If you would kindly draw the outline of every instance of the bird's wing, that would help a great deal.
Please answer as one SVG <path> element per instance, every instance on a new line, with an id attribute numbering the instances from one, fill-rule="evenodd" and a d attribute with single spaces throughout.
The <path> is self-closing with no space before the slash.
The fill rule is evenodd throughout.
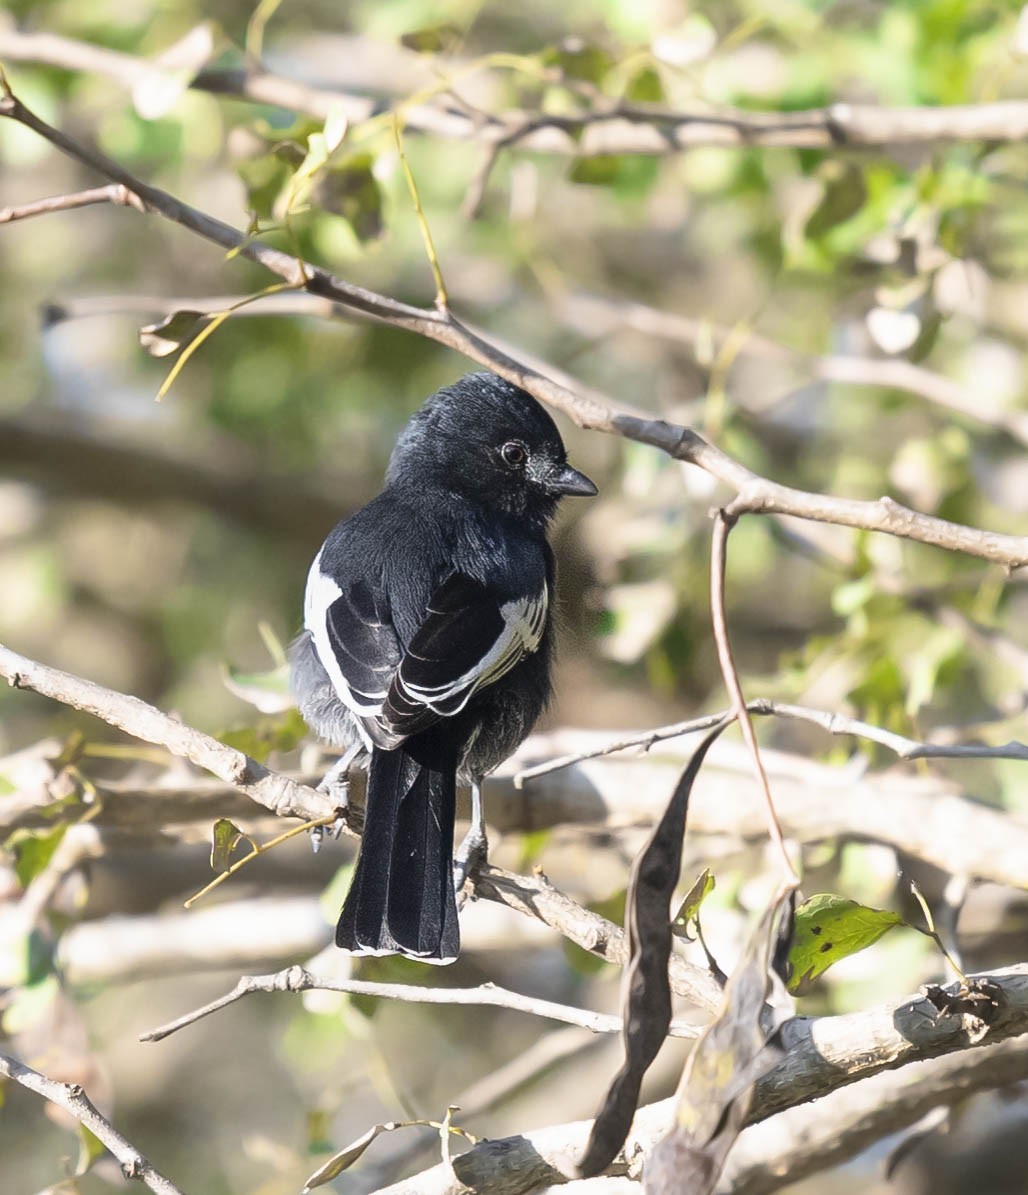
<path id="1" fill-rule="evenodd" d="M 332 577 L 321 570 L 321 554 L 310 570 L 305 603 L 305 623 L 312 636 L 317 654 L 339 698 L 356 718 L 366 745 L 395 746 L 396 742 L 387 742 L 379 732 L 377 719 L 403 654 L 394 626 L 387 595 L 363 578 L 344 588 Z"/>
<path id="2" fill-rule="evenodd" d="M 502 602 L 482 583 L 460 572 L 451 574 L 434 593 L 423 620 L 398 665 L 379 718 L 389 730 L 407 737 L 439 719 L 460 714 L 476 691 L 496 681 L 539 647 L 545 627 L 548 597 L 546 584 L 534 593 Z"/>
<path id="3" fill-rule="evenodd" d="M 308 584 L 305 619 L 319 657 L 340 699 L 355 716 L 367 744 L 390 749 L 439 720 L 460 713 L 477 690 L 496 681 L 540 645 L 545 626 L 548 595 L 545 583 L 537 593 L 502 602 L 482 583 L 460 572 L 451 574 L 434 593 L 424 616 L 405 653 L 400 645 L 387 596 L 363 578 L 344 588 L 320 570 L 320 559 L 313 564 Z"/>

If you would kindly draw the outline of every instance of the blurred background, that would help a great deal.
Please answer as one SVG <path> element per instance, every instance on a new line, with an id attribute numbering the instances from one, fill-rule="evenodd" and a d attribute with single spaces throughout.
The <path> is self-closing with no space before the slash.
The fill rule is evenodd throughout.
<path id="1" fill-rule="evenodd" d="M 1025 343 L 1028 338 L 1028 149 L 1019 138 L 841 150 L 701 146 L 659 157 L 504 150 L 487 163 L 481 142 L 409 130 L 403 141 L 456 313 L 503 341 L 657 416 L 692 425 L 757 472 L 796 487 L 864 499 L 887 493 L 919 510 L 996 531 L 1023 534 L 1028 506 Z M 204 325 L 175 312 L 217 312 L 275 280 L 159 217 L 103 204 L 0 226 L 0 642 L 19 652 L 139 697 L 284 768 L 314 768 L 299 722 L 256 682 L 299 627 L 306 568 L 332 523 L 376 493 L 397 431 L 426 395 L 473 366 L 445 348 L 389 327 L 295 313 L 288 294 L 242 309 L 197 346 L 158 403 L 178 348 Z M 815 0 L 468 2 L 391 4 L 161 0 L 10 2 L 0 14 L 0 56 L 16 94 L 44 119 L 202 210 L 394 298 L 431 306 L 434 283 L 389 121 L 373 114 L 447 89 L 460 112 L 582 113 L 619 100 L 657 110 L 731 106 L 788 113 L 841 101 L 896 106 L 975 104 L 1023 97 L 1028 86 L 1028 10 L 997 0 Z M 439 1117 L 457 1101 L 471 1130 L 491 1137 L 592 1114 L 597 1092 L 616 1066 L 617 1046 L 499 1010 L 373 1005 L 340 997 L 255 996 L 157 1045 L 135 1035 L 230 988 L 240 973 L 308 959 L 327 944 L 353 852 L 348 844 L 291 842 L 249 867 L 187 917 L 180 902 L 210 880 L 210 822 L 168 797 L 175 812 L 121 831 L 61 878 L 8 964 L 3 1027 L 27 1062 L 86 1083 L 129 1139 L 187 1191 L 292 1192 L 322 1159 L 378 1120 Z M 919 739 L 997 743 L 1022 737 L 1028 667 L 1024 579 L 967 557 L 821 524 L 750 517 L 731 535 L 727 603 L 745 692 L 842 712 Z M 601 485 L 597 500 L 566 504 L 557 533 L 563 624 L 556 700 L 541 730 L 651 728 L 726 704 L 709 628 L 709 509 L 728 492 L 654 451 L 561 422 L 572 460 Z M 72 805 L 86 790 L 195 792 L 196 775 L 80 714 L 5 686 L 0 693 L 0 812 L 8 849 L 0 890 L 10 905 L 46 867 L 63 834 L 19 818 L 17 796 L 60 774 Z M 544 930 L 481 902 L 467 909 L 467 955 L 435 982 L 465 986 L 485 979 L 586 1007 L 617 1008 L 618 972 Z M 646 818 L 625 815 L 624 824 L 493 835 L 498 860 L 522 871 L 540 863 L 560 887 L 616 919 Z M 897 764 L 883 748 L 765 719 L 761 737 L 784 753 L 932 784 L 1028 817 L 1023 763 Z M 929 941 L 904 928 L 834 970 L 805 999 L 808 1012 L 844 1011 L 900 996 L 943 968 Z M 711 865 L 718 880 L 705 925 L 724 965 L 772 882 L 762 847 L 714 835 L 690 843 L 684 879 Z M 76 1167 L 76 1137 L 23 1090 L 10 1089 L 0 1116 L 0 1175 L 13 1195 L 45 1188 Z M 314 161 L 326 117 L 188 86 L 200 67 L 228 73 L 259 59 L 272 74 L 369 100 L 367 119 L 352 118 L 326 164 Z M 960 1164 L 994 1130 L 1020 1148 L 1025 1102 L 988 1097 L 965 1112 L 959 1134 L 919 1145 L 888 1190 L 968 1192 Z M 807 891 L 832 890 L 917 917 L 893 847 L 833 839 L 806 847 Z M 103 182 L 25 129 L 0 121 L 0 208 Z M 975 883 L 960 920 L 968 965 L 999 965 L 1028 953 L 1025 903 L 1010 887 Z M 382 1138 L 335 1190 L 368 1191 L 433 1160 L 431 1129 Z M 795 1191 L 876 1191 L 886 1146 Z M 685 1054 L 672 1043 L 643 1095 L 670 1094 Z M 374 960 L 359 975 L 427 983 L 421 968 Z M 941 897 L 949 877 L 924 862 L 902 860 L 930 896 Z M 1023 1191 L 1024 1160 L 1001 1165 L 989 1192 Z M 235 818 L 259 839 L 277 830 L 238 803 Z M 104 1163 L 76 1182 L 83 1193 L 108 1189 Z"/>

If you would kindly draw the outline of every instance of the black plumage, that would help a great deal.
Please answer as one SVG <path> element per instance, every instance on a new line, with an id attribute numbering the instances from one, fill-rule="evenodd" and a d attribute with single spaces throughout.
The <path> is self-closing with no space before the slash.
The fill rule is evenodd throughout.
<path id="1" fill-rule="evenodd" d="M 337 927 L 336 944 L 357 953 L 403 953 L 430 961 L 449 962 L 460 952 L 452 860 L 457 775 L 471 782 L 480 825 L 479 782 L 525 738 L 549 698 L 554 568 L 546 532 L 561 496 L 595 494 L 594 484 L 567 464 L 565 449 L 552 419 L 529 394 L 492 374 L 472 374 L 432 396 L 406 425 L 391 456 L 384 492 L 333 530 L 310 568 L 305 604 L 305 630 L 293 646 L 293 685 L 301 711 L 312 728 L 333 746 L 370 751 L 366 817 L 360 857 Z M 459 857 L 459 871 L 466 869 L 469 853 L 484 845 L 473 829 Z"/>

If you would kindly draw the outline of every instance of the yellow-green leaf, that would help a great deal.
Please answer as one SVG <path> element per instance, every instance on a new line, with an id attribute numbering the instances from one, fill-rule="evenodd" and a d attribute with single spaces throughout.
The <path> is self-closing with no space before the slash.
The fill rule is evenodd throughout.
<path id="1" fill-rule="evenodd" d="M 78 1127 L 79 1147 L 79 1154 L 75 1170 L 76 1177 L 86 1174 L 92 1167 L 94 1163 L 106 1153 L 106 1146 L 87 1128 L 81 1123 Z"/>
<path id="2" fill-rule="evenodd" d="M 689 937 L 688 924 L 696 918 L 701 904 L 714 889 L 716 882 L 709 869 L 705 869 L 698 877 L 686 895 L 672 921 L 671 928 L 674 935 L 681 937 Z"/>
<path id="3" fill-rule="evenodd" d="M 220 818 L 214 824 L 212 832 L 211 867 L 215 872 L 225 872 L 230 865 L 231 855 L 240 842 L 245 836 L 231 820 L 226 818 Z"/>
<path id="4" fill-rule="evenodd" d="M 791 971 L 789 991 L 800 993 L 833 964 L 872 945 L 894 926 L 905 923 L 896 912 L 872 908 L 835 894 L 818 894 L 809 899 L 796 911 L 793 943 L 789 956 Z"/>

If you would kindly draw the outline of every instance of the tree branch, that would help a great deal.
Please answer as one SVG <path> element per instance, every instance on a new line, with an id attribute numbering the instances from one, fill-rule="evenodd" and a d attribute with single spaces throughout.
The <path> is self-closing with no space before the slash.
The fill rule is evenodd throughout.
<path id="1" fill-rule="evenodd" d="M 874 1075 L 899 1068 L 906 1077 L 908 1064 L 949 1055 L 967 1057 L 1028 1032 L 1028 965 L 982 976 L 1001 990 L 1001 1009 L 979 1045 L 959 1016 L 943 1016 L 927 998 L 918 995 L 862 1012 L 810 1020 L 799 1018 L 783 1026 L 787 1057 L 758 1084 L 749 1119 L 751 1125 L 797 1105 L 808 1115 L 807 1103 Z M 478 1144 L 446 1165 L 437 1166 L 388 1187 L 378 1195 L 465 1195 L 469 1189 L 479 1195 L 522 1195 L 540 1186 L 564 1184 L 574 1177 L 576 1164 L 591 1129 L 592 1121 L 580 1121 Z M 627 1145 L 608 1173 L 623 1174 L 670 1129 L 677 1103 L 673 1098 L 639 1109 Z"/>
<path id="2" fill-rule="evenodd" d="M 1028 1035 L 1023 1034 L 998 1044 L 965 1051 L 883 1072 L 829 1094 L 814 1103 L 787 1110 L 745 1130 L 732 1150 L 718 1190 L 726 1195 L 766 1195 L 847 1160 L 888 1135 L 915 1123 L 934 1108 L 956 1104 L 979 1092 L 996 1089 L 1028 1077 Z"/>
<path id="3" fill-rule="evenodd" d="M 1010 101 L 963 106 L 900 108 L 841 103 L 806 111 L 771 113 L 723 107 L 674 112 L 657 106 L 619 103 L 566 116 L 514 110 L 496 114 L 470 110 L 441 87 L 439 96 L 403 107 L 407 127 L 436 136 L 575 157 L 615 154 L 670 155 L 695 146 L 824 148 L 929 145 L 944 141 L 1022 141 L 1028 134 L 1028 102 Z M 351 124 L 361 123 L 403 102 L 392 97 L 374 98 L 335 88 L 316 87 L 257 68 L 226 69 L 201 69 L 189 84 L 194 89 L 295 110 L 323 120 L 340 110 Z M 48 33 L 26 33 L 0 28 L 0 59 L 102 74 L 130 89 L 159 69 L 159 63 Z"/>
<path id="4" fill-rule="evenodd" d="M 713 514 L 714 523 L 711 544 L 711 559 L 710 580 L 712 625 L 722 677 L 732 702 L 731 714 L 738 719 L 745 743 L 749 751 L 764 803 L 769 837 L 778 852 L 787 881 L 791 887 L 798 887 L 799 879 L 785 842 L 750 715 L 734 661 L 728 629 L 724 595 L 728 538 L 734 522 L 726 517 L 722 509 Z"/>
<path id="5" fill-rule="evenodd" d="M 17 206 L 0 207 L 0 224 L 10 223 L 23 219 L 103 203 L 135 207 L 142 210 L 136 196 L 121 184 L 109 184 L 109 185 L 52 197 Z"/>
<path id="6" fill-rule="evenodd" d="M 860 759 L 843 768 L 764 748 L 761 754 L 774 786 L 776 809 L 786 836 L 807 844 L 836 837 L 884 843 L 953 874 L 988 879 L 1020 889 L 1028 888 L 1028 822 L 959 794 L 952 784 L 938 777 L 868 772 Z M 586 753 L 609 742 L 602 732 L 558 731 L 535 738 L 486 785 L 490 822 L 502 829 L 536 830 L 563 823 L 608 826 L 651 824 L 690 754 L 692 742 L 672 742 L 647 757 L 589 758 L 554 775 L 539 775 L 519 791 L 514 778 L 521 765 L 532 760 L 567 753 L 572 745 Z M 764 829 L 759 803 L 751 789 L 737 780 L 752 769 L 747 753 L 735 743 L 723 742 L 715 746 L 696 784 L 689 812 L 690 835 L 724 835 L 734 840 L 758 838 Z"/>
<path id="7" fill-rule="evenodd" d="M 274 974 L 242 977 L 231 992 L 164 1025 L 140 1035 L 139 1041 L 159 1041 L 177 1031 L 254 993 L 285 992 L 299 993 L 320 990 L 374 998 L 421 1004 L 500 1007 L 580 1027 L 595 1033 L 619 1033 L 623 1025 L 620 1017 L 577 1008 L 521 994 L 488 982 L 473 988 L 430 987 L 315 976 L 299 966 L 293 966 Z M 672 1037 L 696 1037 L 699 1031 L 697 1027 L 683 1022 L 674 1022 L 669 1030 Z"/>
<path id="8" fill-rule="evenodd" d="M 837 836 L 884 843 L 953 874 L 1025 888 L 1028 826 L 1020 819 L 963 796 L 939 777 L 864 772 L 863 768 L 829 766 L 786 753 L 764 749 L 763 758 L 775 785 L 775 804 L 786 835 L 806 844 Z M 489 823 L 502 833 L 523 833 L 563 825 L 619 827 L 652 824 L 691 753 L 689 741 L 668 741 L 660 751 L 641 758 L 608 755 L 636 743 L 648 751 L 655 742 L 703 729 L 723 716 L 719 713 L 668 728 L 612 738 L 606 733 L 566 730 L 530 737 L 515 757 L 485 782 Z M 130 697 L 25 659 L 0 646 L 0 675 L 88 712 L 138 737 L 157 742 L 206 768 L 203 744 L 217 756 L 221 784 L 209 780 L 96 781 L 102 804 L 94 825 L 131 832 L 222 817 L 246 819 L 254 801 L 275 813 L 311 818 L 331 813 L 328 799 L 303 782 L 315 777 L 289 778 L 272 773 L 252 791 L 229 771 L 247 758 Z M 746 757 L 733 743 L 718 743 L 697 783 L 690 813 L 691 833 L 747 838 L 759 835 L 762 823 L 749 791 L 736 778 L 749 769 Z M 582 946 L 616 962 L 623 962 L 618 927 L 584 910 L 540 878 L 510 877 L 505 886 L 497 872 L 491 885 L 486 874 L 480 894 L 541 919 Z M 57 777 L 43 754 L 5 761 L 5 773 L 18 790 L 3 801 L 0 826 L 4 831 L 52 825 L 53 811 L 69 794 L 51 788 Z M 1024 759 L 1024 747 L 934 747 L 834 714 L 760 700 L 750 703 L 755 712 L 803 718 L 833 732 L 864 735 L 910 758 L 944 756 Z M 715 987 L 686 993 L 707 1009 L 716 1006 L 721 996 Z M 351 776 L 352 810 L 361 807 L 363 774 Z M 280 802 L 280 791 L 302 794 L 299 803 Z M 558 774 L 551 765 L 525 766 L 557 755 Z M 459 815 L 467 816 L 466 794 Z"/>
<path id="9" fill-rule="evenodd" d="M 182 1195 L 180 1189 L 158 1172 L 146 1158 L 128 1142 L 94 1106 L 80 1085 L 57 1082 L 6 1054 L 0 1054 L 0 1073 L 66 1111 L 100 1140 L 116 1159 L 126 1180 L 138 1180 L 158 1195 Z"/>
<path id="10" fill-rule="evenodd" d="M 652 446 L 708 472 L 737 491 L 737 497 L 725 507 L 726 518 L 736 518 L 747 512 L 785 514 L 887 533 L 976 556 L 1015 569 L 1028 563 L 1028 537 L 988 532 L 915 512 L 886 497 L 871 502 L 812 494 L 778 484 L 757 475 L 688 428 L 645 417 L 609 403 L 603 396 L 582 388 L 573 389 L 522 360 L 518 360 L 457 319 L 450 310 L 420 309 L 343 281 L 324 270 L 246 236 L 230 226 L 137 179 L 93 147 L 78 142 L 38 118 L 9 91 L 0 98 L 0 114 L 29 128 L 70 156 L 135 192 L 148 211 L 156 212 L 211 241 L 265 267 L 294 287 L 329 299 L 352 312 L 437 341 L 487 367 L 562 412 L 583 428 L 617 434 Z"/>
<path id="11" fill-rule="evenodd" d="M 271 771 L 242 752 L 230 747 L 160 711 L 137 698 L 116 692 L 19 655 L 0 644 L 0 676 L 6 677 L 12 687 L 28 689 L 87 712 L 142 740 L 162 746 L 217 776 L 278 816 L 293 816 L 312 821 L 333 814 L 332 804 L 326 796 Z"/>
<path id="12" fill-rule="evenodd" d="M 879 744 L 894 752 L 898 758 L 907 761 L 932 758 L 1002 759 L 1028 761 L 1028 745 L 1016 740 L 997 746 L 951 743 L 939 744 L 917 740 L 838 713 L 799 706 L 766 698 L 755 698 L 746 703 L 746 708 L 752 715 L 784 717 L 816 725 L 833 735 L 854 736 Z M 723 719 L 729 711 L 721 711 L 647 731 L 642 731 L 575 754 L 565 755 L 521 770 L 514 775 L 515 787 L 523 787 L 526 781 L 590 760 L 638 747 L 648 752 L 657 743 L 709 729 Z"/>
<path id="13" fill-rule="evenodd" d="M 619 966 L 624 966 L 630 957 L 627 936 L 623 929 L 600 915 L 579 905 L 554 887 L 540 871 L 529 877 L 508 872 L 486 863 L 472 877 L 475 896 L 493 900 L 538 919 L 583 949 Z M 672 991 L 707 1011 L 715 1011 L 721 1004 L 721 987 L 708 971 L 700 968 L 673 953 L 668 966 Z M 662 789 L 660 801 L 666 800 L 666 789 Z"/>

